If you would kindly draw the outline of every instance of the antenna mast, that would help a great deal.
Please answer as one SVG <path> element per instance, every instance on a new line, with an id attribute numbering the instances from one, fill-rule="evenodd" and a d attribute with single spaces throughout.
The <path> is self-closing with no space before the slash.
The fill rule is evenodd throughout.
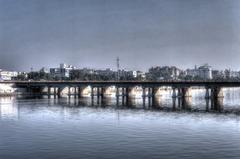
<path id="1" fill-rule="evenodd" d="M 120 71 L 119 73 L 120 65 L 120 60 L 118 56 L 116 60 L 117 64 L 117 80 L 121 79 L 120 78 Z"/>

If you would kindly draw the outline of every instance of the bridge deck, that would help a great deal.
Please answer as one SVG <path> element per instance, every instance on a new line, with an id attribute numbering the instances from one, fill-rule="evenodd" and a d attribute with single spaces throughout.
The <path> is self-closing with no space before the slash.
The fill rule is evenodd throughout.
<path id="1" fill-rule="evenodd" d="M 184 86 L 188 87 L 195 86 L 205 86 L 210 87 L 214 86 L 223 87 L 240 87 L 240 82 L 219 81 L 155 81 L 157 82 L 153 81 L 0 81 L 0 84 L 14 84 L 18 86 L 42 86 L 47 85 L 45 86 L 52 85 L 78 85 L 87 85 L 106 86 L 112 85 L 119 86 L 179 86 L 184 87 Z"/>

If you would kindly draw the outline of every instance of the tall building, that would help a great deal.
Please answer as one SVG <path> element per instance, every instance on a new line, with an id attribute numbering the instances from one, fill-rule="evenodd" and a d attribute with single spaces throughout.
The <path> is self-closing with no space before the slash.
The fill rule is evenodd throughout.
<path id="1" fill-rule="evenodd" d="M 55 78 L 63 79 L 65 78 L 69 78 L 70 76 L 70 71 L 74 70 L 75 69 L 77 68 L 71 65 L 69 65 L 62 63 L 61 63 L 59 68 L 50 68 L 50 74 Z"/>
<path id="2" fill-rule="evenodd" d="M 174 66 L 156 66 L 158 67 L 154 67 L 150 68 L 147 77 L 148 75 L 148 79 L 155 80 L 177 80 L 180 74 L 181 70 L 178 68 Z"/>
<path id="3" fill-rule="evenodd" d="M 202 80 L 212 79 L 212 67 L 207 64 L 204 64 L 204 65 L 197 67 L 196 65 L 194 69 L 187 69 L 186 71 L 188 76 L 189 76 L 201 79 Z"/>
<path id="4" fill-rule="evenodd" d="M 207 64 L 203 65 L 198 68 L 198 76 L 202 79 L 206 80 L 207 79 L 212 79 L 212 67 Z"/>

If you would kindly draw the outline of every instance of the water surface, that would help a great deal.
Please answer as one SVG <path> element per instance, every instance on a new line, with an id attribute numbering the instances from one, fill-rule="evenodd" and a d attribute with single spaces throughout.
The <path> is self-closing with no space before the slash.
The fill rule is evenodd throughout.
<path id="1" fill-rule="evenodd" d="M 174 109 L 171 97 L 164 100 L 159 99 L 156 106 L 143 106 L 140 99 L 132 100 L 130 105 L 121 105 L 117 106 L 115 99 L 107 99 L 101 102 L 94 101 L 93 104 L 89 98 L 79 99 L 69 98 L 56 99 L 36 98 L 14 98 L 6 97 L 0 99 L 0 159 L 13 159 L 17 158 L 32 159 L 42 159 L 57 158 L 61 159 L 98 158 L 162 158 L 170 159 L 181 158 L 210 158 L 234 158 L 238 159 L 240 156 L 240 116 L 234 112 L 238 112 L 238 101 L 224 99 L 221 111 L 218 109 L 211 109 L 211 104 L 207 110 L 205 99 L 193 98 L 191 104 L 187 108 L 183 108 L 177 104 Z"/>

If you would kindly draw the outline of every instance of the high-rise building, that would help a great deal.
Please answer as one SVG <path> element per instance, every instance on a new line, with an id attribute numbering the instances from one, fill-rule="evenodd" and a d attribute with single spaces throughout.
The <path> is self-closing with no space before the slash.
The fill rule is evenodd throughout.
<path id="1" fill-rule="evenodd" d="M 75 69 L 77 68 L 71 65 L 69 65 L 62 63 L 61 63 L 59 68 L 50 68 L 50 73 L 53 77 L 62 79 L 65 78 L 69 78 L 70 76 L 70 71 Z"/>
<path id="2" fill-rule="evenodd" d="M 201 79 L 202 80 L 212 79 L 212 67 L 207 64 L 204 64 L 204 65 L 197 67 L 196 65 L 194 69 L 187 69 L 186 71 L 188 76 L 189 76 Z"/>
<path id="3" fill-rule="evenodd" d="M 198 76 L 202 79 L 206 80 L 207 79 L 212 79 L 212 67 L 207 64 L 206 64 L 204 65 L 203 65 L 199 67 L 198 68 Z"/>

